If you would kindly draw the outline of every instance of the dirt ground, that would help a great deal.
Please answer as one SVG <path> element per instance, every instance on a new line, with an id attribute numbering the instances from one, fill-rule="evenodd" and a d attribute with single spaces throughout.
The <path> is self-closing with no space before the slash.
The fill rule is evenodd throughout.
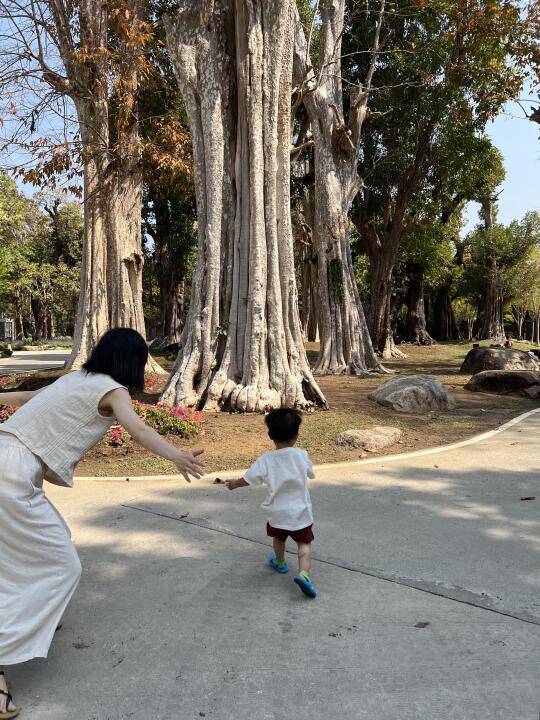
<path id="1" fill-rule="evenodd" d="M 462 361 L 471 345 L 442 343 L 432 347 L 402 346 L 408 357 L 386 362 L 387 369 L 400 374 L 426 373 L 435 375 L 451 390 L 458 404 L 455 410 L 444 412 L 433 412 L 426 415 L 413 415 L 398 413 L 382 407 L 368 399 L 368 394 L 389 377 L 360 378 L 348 376 L 318 378 L 331 409 L 305 415 L 299 445 L 309 451 L 316 464 L 360 459 L 362 451 L 344 449 L 335 444 L 335 437 L 344 430 L 385 425 L 399 427 L 403 432 L 403 440 L 380 454 L 392 454 L 442 445 L 464 439 L 497 427 L 509 419 L 538 405 L 538 401 L 523 397 L 471 393 L 463 389 L 470 376 L 457 373 Z M 271 447 L 261 416 L 224 413 L 206 413 L 203 429 L 199 436 L 188 441 L 170 437 L 172 442 L 182 448 L 204 448 L 207 471 L 243 469 L 249 466 L 258 455 Z M 143 449 L 135 445 L 130 448 L 112 448 L 104 440 L 86 456 L 77 469 L 78 476 L 135 476 L 145 474 L 167 474 L 175 471 L 169 462 L 150 455 Z M 148 402 L 158 401 L 159 385 L 153 393 L 140 398 Z M 316 355 L 316 348 L 312 346 L 308 348 L 311 359 Z M 158 358 L 163 365 L 169 364 L 162 358 Z"/>

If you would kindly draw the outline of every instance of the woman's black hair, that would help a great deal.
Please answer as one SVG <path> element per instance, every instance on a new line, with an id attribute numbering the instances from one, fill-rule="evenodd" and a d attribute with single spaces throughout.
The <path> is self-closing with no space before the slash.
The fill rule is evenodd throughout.
<path id="1" fill-rule="evenodd" d="M 117 382 L 131 390 L 143 390 L 145 383 L 144 374 L 149 352 L 146 342 L 139 332 L 129 328 L 115 328 L 108 331 L 101 337 L 83 368 L 90 373 L 102 373 L 108 375 Z"/>

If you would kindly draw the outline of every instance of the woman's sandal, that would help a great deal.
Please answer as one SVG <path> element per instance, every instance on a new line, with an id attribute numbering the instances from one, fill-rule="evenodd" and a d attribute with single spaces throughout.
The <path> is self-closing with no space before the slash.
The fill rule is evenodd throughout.
<path id="1" fill-rule="evenodd" d="M 6 711 L 0 711 L 0 720 L 10 720 L 17 717 L 20 713 L 20 709 L 9 710 L 9 705 L 13 703 L 13 699 L 11 694 L 9 691 L 1 690 L 0 688 L 0 695 L 5 696 L 7 700 L 6 701 Z M 0 675 L 4 676 L 4 671 L 0 671 Z"/>

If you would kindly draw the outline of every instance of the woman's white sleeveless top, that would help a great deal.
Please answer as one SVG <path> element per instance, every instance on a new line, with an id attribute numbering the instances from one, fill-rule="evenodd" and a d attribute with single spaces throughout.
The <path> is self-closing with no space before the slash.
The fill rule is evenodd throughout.
<path id="1" fill-rule="evenodd" d="M 0 425 L 0 431 L 9 433 L 15 436 L 33 453 L 40 458 L 46 467 L 45 478 L 56 484 L 72 487 L 74 468 L 84 454 L 97 444 L 114 422 L 114 417 L 106 417 L 100 414 L 98 407 L 101 400 L 108 392 L 123 387 L 108 375 L 97 373 L 88 373 L 84 370 L 70 373 L 60 378 L 24 405 L 4 423 Z"/>

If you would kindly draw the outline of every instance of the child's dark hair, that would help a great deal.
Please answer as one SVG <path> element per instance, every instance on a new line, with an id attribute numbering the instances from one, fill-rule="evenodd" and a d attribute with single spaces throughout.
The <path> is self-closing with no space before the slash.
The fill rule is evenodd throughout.
<path id="1" fill-rule="evenodd" d="M 149 352 L 145 339 L 137 331 L 127 328 L 115 328 L 108 331 L 101 337 L 87 361 L 83 366 L 84 370 L 91 373 L 102 373 L 108 375 L 122 385 L 131 390 L 143 390 L 145 383 L 144 374 Z"/>
<path id="2" fill-rule="evenodd" d="M 300 426 L 302 422 L 302 417 L 298 411 L 291 409 L 280 408 L 272 411 L 265 417 L 265 422 L 268 429 L 268 433 L 271 439 L 276 442 L 288 442 L 292 440 L 298 435 Z"/>

